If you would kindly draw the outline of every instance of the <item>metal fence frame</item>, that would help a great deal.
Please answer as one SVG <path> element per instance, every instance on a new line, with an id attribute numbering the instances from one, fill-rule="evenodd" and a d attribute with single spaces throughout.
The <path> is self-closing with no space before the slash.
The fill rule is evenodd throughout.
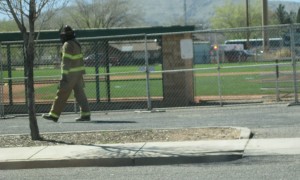
<path id="1" fill-rule="evenodd" d="M 299 102 L 298 97 L 298 93 L 297 76 L 297 72 L 296 68 L 297 64 L 296 62 L 295 45 L 295 39 L 294 32 L 295 34 L 295 29 L 292 24 L 290 27 L 291 46 L 292 52 L 291 56 L 292 58 L 293 75 L 294 94 L 294 102 L 291 104 L 298 104 Z"/>
<path id="2" fill-rule="evenodd" d="M 140 34 L 120 36 L 108 36 L 104 37 L 84 38 L 78 38 L 78 40 L 83 42 L 87 41 L 96 40 L 110 39 L 139 37 L 139 39 L 143 39 L 145 48 L 144 51 L 144 55 L 145 69 L 142 71 L 134 71 L 114 73 L 108 72 L 103 73 L 95 72 L 95 74 L 89 74 L 86 76 L 103 77 L 109 77 L 110 75 L 123 74 L 140 74 L 145 75 L 145 88 L 146 92 L 145 97 L 145 101 L 142 101 L 141 109 L 145 109 L 148 111 L 152 111 L 158 105 L 153 105 L 154 101 L 151 95 L 151 90 L 150 76 L 154 74 L 182 73 L 203 71 L 210 70 L 216 70 L 217 74 L 218 94 L 219 97 L 217 103 L 221 106 L 226 104 L 223 98 L 222 88 L 222 73 L 221 71 L 225 68 L 220 65 L 221 64 L 220 59 L 221 57 L 219 49 L 217 52 L 217 66 L 213 68 L 197 68 L 183 69 L 165 70 L 151 71 L 148 58 L 148 53 L 147 40 L 152 37 L 157 37 L 165 35 L 173 35 L 187 33 L 197 34 L 200 33 L 208 33 L 213 34 L 213 38 L 211 41 L 216 44 L 220 44 L 217 39 L 217 35 L 226 32 L 232 32 L 239 31 L 243 29 L 243 31 L 250 31 L 254 28 L 235 28 L 236 29 L 211 30 L 199 31 L 183 32 L 169 33 L 147 34 Z M 298 95 L 298 88 L 297 65 L 297 61 L 299 58 L 295 52 L 295 26 L 291 25 L 287 26 L 273 26 L 269 28 L 284 27 L 289 29 L 291 39 L 290 40 L 291 60 L 293 80 L 294 98 L 290 105 L 299 104 Z M 0 108 L 0 115 L 2 119 L 8 114 L 14 114 L 15 112 L 10 113 L 6 113 L 5 109 L 3 93 L 3 88 L 5 80 L 10 81 L 12 79 L 5 79 L 2 74 L 3 70 L 3 60 L 0 54 L 1 65 L 0 88 L 0 99 L 1 103 Z M 270 66 L 277 68 L 283 64 L 276 62 L 273 64 L 263 64 L 257 65 L 257 67 Z M 69 111 L 78 112 L 78 108 L 76 103 L 74 100 L 73 108 Z M 277 102 L 279 95 L 279 90 L 277 85 L 276 87 L 276 92 Z M 14 43 L 16 42 L 1 42 L 0 47 L 5 44 Z M 266 29 L 261 27 L 256 27 L 253 29 Z M 37 41 L 42 43 L 50 41 L 45 40 L 43 41 Z M 36 79 L 40 78 L 42 79 L 46 77 L 35 77 Z M 57 42 L 60 40 L 54 40 L 53 42 Z M 278 83 L 278 78 L 275 83 Z M 241 68 L 246 67 L 242 65 Z M 117 110 L 123 110 L 122 108 Z"/>
<path id="3" fill-rule="evenodd" d="M 3 97 L 3 85 L 4 87 L 3 78 L 3 74 L 2 59 L 2 54 L 0 50 L 0 118 L 4 118 L 5 116 L 4 108 Z M 0 43 L 0 48 L 1 46 L 1 41 Z"/>

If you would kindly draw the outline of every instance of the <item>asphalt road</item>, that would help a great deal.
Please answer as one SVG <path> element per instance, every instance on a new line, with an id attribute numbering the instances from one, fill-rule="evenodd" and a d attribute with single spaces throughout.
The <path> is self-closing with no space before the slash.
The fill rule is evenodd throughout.
<path id="1" fill-rule="evenodd" d="M 43 169 L 8 170 L 4 170 L 0 171 L 0 179 L 11 180 L 27 179 L 34 180 L 32 179 L 55 180 L 61 179 L 68 180 L 79 180 L 87 179 L 91 180 L 95 179 L 122 180 L 162 180 L 160 179 L 168 180 L 172 180 L 176 179 L 185 180 L 202 179 L 200 180 L 212 179 L 221 180 L 255 180 L 259 179 L 274 180 L 280 179 L 289 180 L 297 180 L 300 176 L 300 155 L 296 156 L 275 156 L 253 157 L 249 157 L 234 161 L 219 163 L 195 164 L 190 164 L 166 166 L 147 166 L 125 167 L 101 167 L 79 168 L 65 168 Z"/>
<path id="2" fill-rule="evenodd" d="M 131 111 L 123 112 L 94 112 L 92 116 L 93 121 L 86 123 L 75 123 L 73 119 L 77 115 L 63 115 L 59 123 L 48 122 L 38 117 L 38 122 L 41 133 L 50 132 L 82 131 L 99 130 L 143 129 L 158 128 L 202 127 L 211 126 L 231 126 L 248 127 L 254 134 L 254 139 L 291 138 L 300 137 L 300 106 L 287 107 L 286 104 L 266 104 L 264 105 L 252 105 L 216 107 L 205 107 L 168 109 L 164 112 L 148 113 L 139 113 Z M 0 171 L 0 179 L 104 179 L 116 179 L 120 180 L 127 179 L 198 179 L 289 179 L 293 180 L 300 178 L 300 154 L 294 155 L 265 155 L 263 156 L 251 155 L 238 160 L 219 163 L 208 163 L 190 164 L 166 166 L 146 166 L 124 167 L 98 167 L 76 168 L 31 169 L 17 170 L 4 170 Z M 29 133 L 28 117 L 17 117 L 12 119 L 0 120 L 0 125 L 1 134 L 14 134 Z"/>
<path id="3" fill-rule="evenodd" d="M 40 133 L 55 132 L 83 131 L 106 130 L 140 129 L 165 128 L 199 127 L 220 126 L 230 126 L 247 127 L 256 134 L 253 138 L 277 138 L 300 137 L 300 106 L 293 106 L 289 107 L 285 104 L 267 104 L 252 105 L 226 106 L 222 107 L 218 106 L 187 108 L 180 108 L 164 109 L 166 112 L 158 112 L 150 113 L 130 111 L 108 112 L 93 112 L 91 122 L 79 123 L 74 121 L 74 118 L 78 116 L 77 114 L 70 114 L 62 115 L 58 123 L 49 122 L 37 116 Z M 30 133 L 28 117 L 17 117 L 9 119 L 0 119 L 0 134 L 28 134 Z"/>

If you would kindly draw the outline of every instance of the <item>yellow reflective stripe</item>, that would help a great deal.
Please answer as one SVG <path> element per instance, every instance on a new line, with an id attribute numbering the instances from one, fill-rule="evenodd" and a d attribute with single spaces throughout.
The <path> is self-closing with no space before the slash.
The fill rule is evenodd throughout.
<path id="1" fill-rule="evenodd" d="M 70 72 L 67 70 L 62 70 L 62 74 L 68 74 Z"/>
<path id="2" fill-rule="evenodd" d="M 68 70 L 62 70 L 62 74 L 67 74 L 71 72 L 73 72 L 84 71 L 85 69 L 85 67 L 84 66 L 80 66 L 82 67 L 71 68 Z"/>
<path id="3" fill-rule="evenodd" d="M 58 118 L 60 117 L 56 114 L 52 112 L 51 112 L 48 114 L 56 118 Z"/>
<path id="4" fill-rule="evenodd" d="M 85 70 L 85 68 L 83 65 L 82 67 L 70 68 L 69 72 L 76 72 Z"/>
<path id="5" fill-rule="evenodd" d="M 76 54 L 74 55 L 66 53 L 63 53 L 62 57 L 64 58 L 68 58 L 72 60 L 78 60 L 83 58 L 83 54 Z"/>

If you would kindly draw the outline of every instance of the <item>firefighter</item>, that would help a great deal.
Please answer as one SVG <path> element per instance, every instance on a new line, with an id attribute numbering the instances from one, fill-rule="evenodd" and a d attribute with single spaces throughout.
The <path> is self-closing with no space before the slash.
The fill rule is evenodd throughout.
<path id="1" fill-rule="evenodd" d="M 83 74 L 85 74 L 85 71 L 83 59 L 83 55 L 81 51 L 81 47 L 79 43 L 75 38 L 75 33 L 70 26 L 66 25 L 67 26 L 62 27 L 60 31 L 60 37 L 62 44 L 62 50 L 61 73 L 61 78 L 58 89 L 57 94 L 50 111 L 48 114 L 43 114 L 42 117 L 47 120 L 51 120 L 57 122 L 73 89 L 75 98 L 78 103 L 80 107 L 80 117 L 75 119 L 77 121 L 90 121 L 90 116 L 91 116 L 89 107 L 86 95 L 84 91 L 84 85 Z"/>

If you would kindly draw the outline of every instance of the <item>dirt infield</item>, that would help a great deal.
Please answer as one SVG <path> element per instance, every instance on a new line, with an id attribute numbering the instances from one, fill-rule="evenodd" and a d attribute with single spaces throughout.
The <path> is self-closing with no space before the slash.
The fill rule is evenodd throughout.
<path id="1" fill-rule="evenodd" d="M 25 88 L 24 84 L 23 84 L 12 85 L 12 89 L 11 87 L 13 100 L 15 102 L 25 102 Z M 7 84 L 3 86 L 3 101 L 4 103 L 8 103 L 9 101 L 9 87 Z M 35 84 L 34 87 L 37 88 L 51 86 L 51 84 Z M 36 94 L 36 101 L 40 101 L 40 99 Z"/>

